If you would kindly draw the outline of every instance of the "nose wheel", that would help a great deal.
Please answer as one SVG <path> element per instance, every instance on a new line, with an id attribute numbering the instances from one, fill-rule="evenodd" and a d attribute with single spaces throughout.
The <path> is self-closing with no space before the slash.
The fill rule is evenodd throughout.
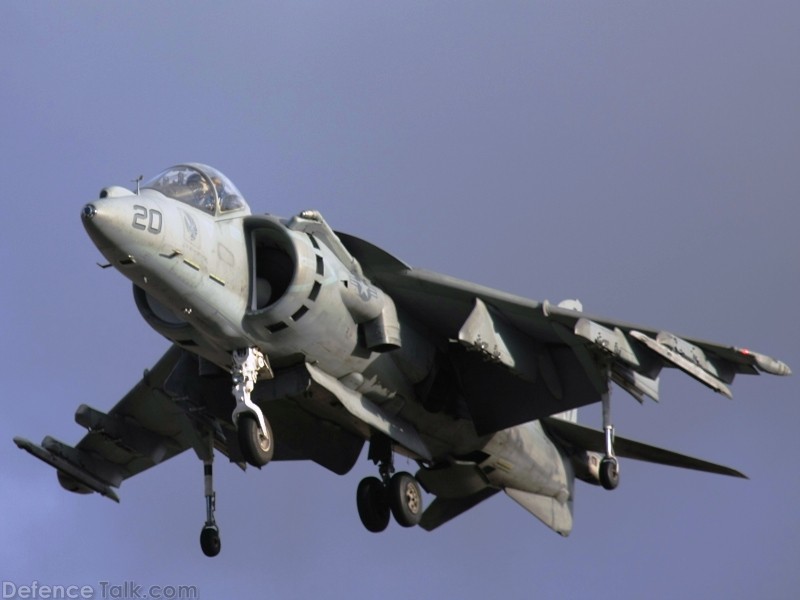
<path id="1" fill-rule="evenodd" d="M 251 394 L 260 375 L 268 379 L 272 378 L 273 374 L 267 358 L 259 349 L 251 347 L 232 352 L 233 366 L 232 370 L 233 388 L 232 392 L 237 402 L 232 415 L 232 422 L 236 425 L 239 444 L 244 458 L 248 464 L 260 468 L 266 465 L 272 458 L 274 451 L 272 430 L 260 407 L 252 401 Z"/>
<path id="2" fill-rule="evenodd" d="M 258 467 L 264 466 L 272 459 L 274 451 L 272 432 L 269 421 L 264 418 L 264 431 L 259 425 L 254 415 L 247 413 L 243 413 L 239 418 L 237 425 L 237 431 L 240 448 L 245 459 L 250 465 Z"/>

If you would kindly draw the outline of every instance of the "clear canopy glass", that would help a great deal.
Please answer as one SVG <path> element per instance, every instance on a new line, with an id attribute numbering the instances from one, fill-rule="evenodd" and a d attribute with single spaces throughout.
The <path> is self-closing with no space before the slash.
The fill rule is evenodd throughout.
<path id="1" fill-rule="evenodd" d="M 197 163 L 186 163 L 169 168 L 142 185 L 142 188 L 155 190 L 167 197 L 184 203 L 199 209 L 211 215 L 239 210 L 248 207 L 242 195 L 230 180 L 220 172 L 212 167 Z"/>

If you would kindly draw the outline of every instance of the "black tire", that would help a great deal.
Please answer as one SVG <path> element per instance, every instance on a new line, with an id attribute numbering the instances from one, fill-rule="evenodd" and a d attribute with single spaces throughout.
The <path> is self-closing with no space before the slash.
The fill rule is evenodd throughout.
<path id="1" fill-rule="evenodd" d="M 209 557 L 214 557 L 218 555 L 221 549 L 221 542 L 218 529 L 212 526 L 207 526 L 202 529 L 200 539 L 201 548 L 204 554 Z"/>
<path id="2" fill-rule="evenodd" d="M 360 482 L 357 489 L 357 506 L 360 519 L 367 530 L 376 533 L 383 531 L 387 528 L 390 518 L 390 513 L 389 504 L 387 498 L 386 489 L 381 480 L 375 477 L 367 477 Z"/>
<path id="3" fill-rule="evenodd" d="M 237 426 L 238 440 L 242 454 L 248 464 L 260 468 L 264 466 L 272 459 L 274 452 L 273 434 L 269 422 L 265 419 L 266 430 L 265 434 L 263 434 L 254 415 L 248 414 L 241 414 L 238 419 Z"/>
<path id="4" fill-rule="evenodd" d="M 412 527 L 418 525 L 423 513 L 423 499 L 421 489 L 415 478 L 407 472 L 399 472 L 392 476 L 388 485 L 389 504 L 392 513 L 398 524 L 404 527 Z"/>
<path id="5" fill-rule="evenodd" d="M 607 457 L 602 459 L 599 469 L 599 476 L 602 487 L 607 490 L 613 490 L 619 485 L 619 467 L 617 459 Z"/>

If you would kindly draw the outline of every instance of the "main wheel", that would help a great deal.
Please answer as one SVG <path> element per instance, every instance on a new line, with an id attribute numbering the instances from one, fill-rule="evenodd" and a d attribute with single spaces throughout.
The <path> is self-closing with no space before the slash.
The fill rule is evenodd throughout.
<path id="1" fill-rule="evenodd" d="M 389 505 L 396 521 L 403 527 L 411 527 L 419 524 L 423 511 L 423 501 L 421 489 L 415 478 L 407 472 L 399 472 L 392 476 L 388 485 Z"/>
<path id="2" fill-rule="evenodd" d="M 613 490 L 619 485 L 619 466 L 618 461 L 614 458 L 606 457 L 601 460 L 599 471 L 599 476 L 602 487 L 607 490 Z"/>
<path id="3" fill-rule="evenodd" d="M 381 480 L 375 477 L 367 477 L 360 482 L 357 489 L 357 506 L 360 519 L 367 530 L 377 533 L 385 530 L 388 525 L 390 518 L 390 511 L 386 493 L 386 489 Z"/>
<path id="4" fill-rule="evenodd" d="M 203 553 L 209 557 L 213 557 L 219 554 L 221 547 L 221 542 L 218 528 L 214 526 L 206 526 L 201 530 L 200 542 Z"/>
<path id="5" fill-rule="evenodd" d="M 245 413 L 239 416 L 237 424 L 237 429 L 239 445 L 246 462 L 251 465 L 259 468 L 267 464 L 272 458 L 274 451 L 273 436 L 269 423 L 265 418 L 266 432 L 262 432 L 257 420 L 254 415 Z"/>

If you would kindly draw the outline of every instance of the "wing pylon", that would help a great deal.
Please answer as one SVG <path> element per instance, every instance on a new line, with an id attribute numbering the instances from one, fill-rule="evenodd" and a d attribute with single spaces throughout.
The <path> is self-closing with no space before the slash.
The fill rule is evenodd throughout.
<path id="1" fill-rule="evenodd" d="M 366 241 L 340 233 L 339 237 L 370 278 L 392 297 L 397 306 L 444 339 L 456 341 L 448 347 L 477 430 L 481 435 L 599 401 L 607 394 L 609 378 L 642 403 L 646 397 L 659 401 L 659 375 L 663 367 L 676 368 L 729 399 L 732 395 L 730 386 L 736 374 L 756 374 L 790 375 L 791 369 L 780 360 L 742 348 L 677 336 L 669 332 L 583 313 L 580 304 L 574 301 L 554 305 L 546 301 L 540 302 L 423 269 L 412 268 Z"/>

